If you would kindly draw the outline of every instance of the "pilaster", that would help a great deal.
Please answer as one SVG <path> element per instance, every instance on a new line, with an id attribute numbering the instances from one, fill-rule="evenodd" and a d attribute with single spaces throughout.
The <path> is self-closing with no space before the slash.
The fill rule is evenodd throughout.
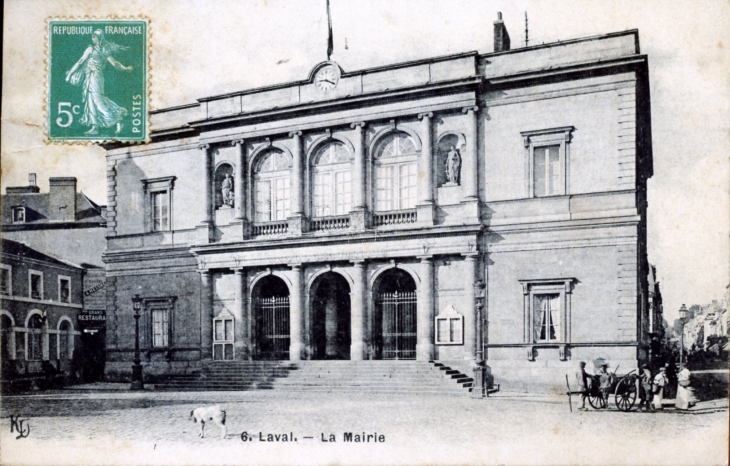
<path id="1" fill-rule="evenodd" d="M 212 151 L 209 144 L 201 144 L 197 147 L 203 152 L 203 196 L 201 214 L 201 223 L 197 228 L 199 231 L 199 241 L 202 243 L 208 243 L 213 240 L 214 230 L 213 214 L 212 195 L 213 188 L 212 183 Z"/>
<path id="2" fill-rule="evenodd" d="M 429 112 L 417 115 L 421 122 L 421 132 L 422 146 L 421 155 L 418 161 L 418 192 L 417 213 L 418 223 L 426 226 L 430 226 L 434 224 L 434 171 L 432 135 L 432 123 L 433 113 Z"/>
<path id="3" fill-rule="evenodd" d="M 362 360 L 366 358 L 365 351 L 365 328 L 366 287 L 366 262 L 361 261 L 353 261 L 353 280 L 354 282 L 351 295 L 351 337 L 350 360 Z"/>
<path id="4" fill-rule="evenodd" d="M 290 304 L 290 361 L 300 361 L 303 348 L 302 337 L 302 320 L 304 307 L 302 297 L 303 269 L 301 264 L 293 264 L 292 267 L 293 274 Z"/>
<path id="5" fill-rule="evenodd" d="M 464 359 L 472 362 L 476 360 L 476 307 L 477 303 L 475 293 L 474 286 L 477 274 L 478 256 L 477 252 L 463 254 L 465 258 L 464 283 L 464 301 L 466 304 L 464 311 Z"/>
<path id="6" fill-rule="evenodd" d="M 433 308 L 434 301 L 433 297 L 434 289 L 433 285 L 434 267 L 432 256 L 421 256 L 422 285 L 419 290 L 418 297 L 417 330 L 417 360 L 422 361 L 429 361 L 433 359 L 434 353 L 434 336 L 433 321 L 434 317 Z"/>
<path id="7" fill-rule="evenodd" d="M 234 322 L 234 351 L 236 360 L 246 360 L 250 359 L 250 355 L 249 336 L 247 331 L 247 315 L 248 315 L 246 295 L 246 271 L 240 268 L 234 269 L 235 283 L 235 301 L 233 310 Z"/>
<path id="8" fill-rule="evenodd" d="M 210 271 L 206 270 L 199 271 L 201 280 L 200 324 L 200 332 L 201 337 L 200 342 L 201 360 L 208 360 L 212 359 L 212 330 L 213 308 L 213 284 Z"/>

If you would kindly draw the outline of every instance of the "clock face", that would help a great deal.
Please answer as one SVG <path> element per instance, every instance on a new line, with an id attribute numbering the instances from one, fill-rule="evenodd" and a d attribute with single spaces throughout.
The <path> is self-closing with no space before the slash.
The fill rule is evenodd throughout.
<path id="1" fill-rule="evenodd" d="M 335 65 L 328 65 L 323 67 L 316 73 L 315 77 L 314 82 L 317 88 L 322 91 L 329 91 L 335 89 L 338 83 L 340 73 L 339 72 Z"/>

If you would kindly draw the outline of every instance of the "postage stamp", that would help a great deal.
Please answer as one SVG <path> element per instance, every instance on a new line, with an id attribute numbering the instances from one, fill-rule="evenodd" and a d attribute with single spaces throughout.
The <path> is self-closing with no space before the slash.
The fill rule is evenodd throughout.
<path id="1" fill-rule="evenodd" d="M 149 25 L 146 19 L 98 19 L 57 20 L 53 19 L 48 21 L 46 124 L 48 140 L 53 142 L 146 141 L 149 132 L 148 115 L 148 75 Z"/>

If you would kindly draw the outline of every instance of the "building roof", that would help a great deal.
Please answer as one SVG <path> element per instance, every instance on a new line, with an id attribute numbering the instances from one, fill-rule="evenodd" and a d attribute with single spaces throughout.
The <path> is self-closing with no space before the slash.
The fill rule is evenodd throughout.
<path id="1" fill-rule="evenodd" d="M 105 217 L 106 206 L 100 206 L 87 197 L 83 192 L 77 192 L 76 197 L 76 208 L 75 221 L 71 222 L 50 221 L 50 193 L 8 193 L 2 195 L 2 225 L 4 230 L 19 230 L 23 229 L 60 227 L 68 228 L 70 223 L 77 227 L 105 226 L 107 221 Z M 24 224 L 12 224 L 12 207 L 24 206 L 26 210 Z"/>
<path id="2" fill-rule="evenodd" d="M 83 267 L 38 251 L 20 242 L 6 239 L 0 240 L 2 244 L 2 251 L 3 255 L 17 256 L 21 260 L 27 258 L 56 265 L 60 265 L 79 269 L 83 269 Z"/>

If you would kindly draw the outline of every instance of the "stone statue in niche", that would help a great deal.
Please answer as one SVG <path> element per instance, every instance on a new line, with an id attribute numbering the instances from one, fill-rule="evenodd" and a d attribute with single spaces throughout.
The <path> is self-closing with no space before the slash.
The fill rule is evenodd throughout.
<path id="1" fill-rule="evenodd" d="M 221 192 L 223 205 L 226 206 L 233 207 L 234 205 L 233 180 L 230 173 L 226 173 L 225 177 L 221 184 Z"/>
<path id="2" fill-rule="evenodd" d="M 446 166 L 447 185 L 460 185 L 460 178 L 461 158 L 459 149 L 452 145 L 450 150 L 447 155 Z"/>

